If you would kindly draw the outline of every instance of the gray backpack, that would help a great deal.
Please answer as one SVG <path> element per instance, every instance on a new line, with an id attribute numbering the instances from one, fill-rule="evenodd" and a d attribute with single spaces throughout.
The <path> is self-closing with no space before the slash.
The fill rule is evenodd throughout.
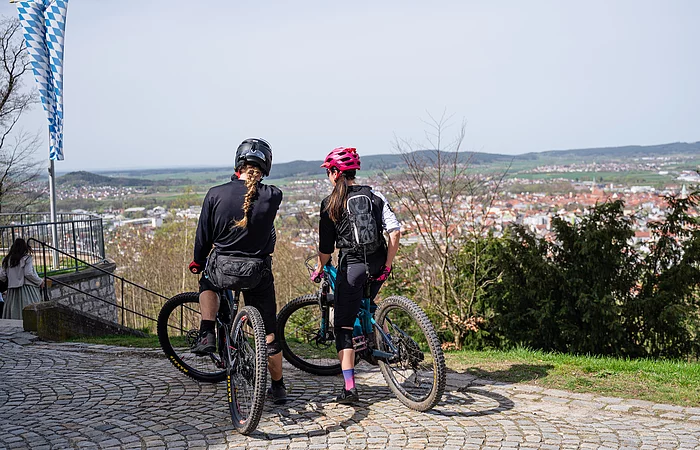
<path id="1" fill-rule="evenodd" d="M 356 250 L 362 251 L 367 254 L 371 254 L 381 247 L 383 243 L 383 237 L 373 209 L 372 194 L 370 187 L 363 187 L 362 189 L 350 195 L 347 200 L 347 211 L 352 237 L 352 246 Z"/>

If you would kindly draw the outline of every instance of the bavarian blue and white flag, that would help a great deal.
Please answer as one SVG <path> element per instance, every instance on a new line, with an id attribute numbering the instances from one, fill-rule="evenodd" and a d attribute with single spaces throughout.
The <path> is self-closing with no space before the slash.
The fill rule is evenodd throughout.
<path id="1" fill-rule="evenodd" d="M 33 0 L 33 1 L 17 1 L 20 22 L 24 29 L 24 35 L 33 71 L 38 85 L 42 103 L 47 115 L 49 126 L 49 159 L 54 160 L 63 160 L 63 61 L 65 22 L 68 0 Z"/>

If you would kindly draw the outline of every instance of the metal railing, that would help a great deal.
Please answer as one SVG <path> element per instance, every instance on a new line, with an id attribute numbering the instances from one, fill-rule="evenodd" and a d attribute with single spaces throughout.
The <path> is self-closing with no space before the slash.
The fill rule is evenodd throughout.
<path id="1" fill-rule="evenodd" d="M 114 306 L 120 310 L 118 316 L 120 324 L 135 329 L 154 328 L 158 320 L 141 311 L 135 310 L 136 304 L 144 304 L 144 297 L 148 297 L 149 304 L 162 305 L 168 298 L 143 286 L 136 284 L 85 260 L 81 260 L 69 254 L 46 243 L 33 238 L 28 239 L 34 249 L 34 258 L 40 257 L 46 260 L 49 254 L 55 252 L 64 258 L 75 259 L 75 263 L 69 264 L 74 267 L 82 266 L 91 268 L 103 274 L 112 278 L 115 290 L 116 303 L 99 297 L 62 281 L 44 269 L 39 275 L 43 277 L 45 282 L 44 295 L 45 300 L 49 300 L 48 295 L 48 285 L 47 280 L 51 280 L 51 284 L 56 284 L 71 289 L 75 292 Z"/>
<path id="2" fill-rule="evenodd" d="M 40 261 L 35 261 L 36 265 L 51 266 L 53 270 L 60 270 L 72 268 L 79 269 L 78 261 L 82 260 L 92 264 L 99 263 L 105 259 L 105 250 L 102 220 L 99 216 L 88 214 L 58 213 L 56 222 L 51 222 L 49 213 L 21 213 L 17 214 L 0 214 L 0 259 L 8 253 L 10 247 L 16 238 L 33 239 L 39 242 L 54 242 L 56 251 L 51 253 L 51 259 L 44 258 Z M 69 255 L 69 258 L 61 258 L 59 254 Z"/>

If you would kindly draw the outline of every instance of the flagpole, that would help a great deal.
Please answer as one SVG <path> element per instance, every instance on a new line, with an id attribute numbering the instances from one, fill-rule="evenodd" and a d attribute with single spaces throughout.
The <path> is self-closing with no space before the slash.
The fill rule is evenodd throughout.
<path id="1" fill-rule="evenodd" d="M 49 159 L 49 165 L 48 169 L 49 179 L 50 209 L 50 217 L 52 224 L 52 246 L 56 249 L 58 249 L 58 235 L 57 224 L 56 199 L 55 176 L 55 165 L 53 159 Z M 52 261 L 54 270 L 59 268 L 59 256 L 56 250 L 51 252 L 53 255 Z M 19 0 L 9 0 L 10 5 L 15 3 Z"/>
<path id="2" fill-rule="evenodd" d="M 65 22 L 68 0 L 8 0 L 12 3 L 17 3 L 19 20 L 25 34 L 25 41 L 35 77 L 49 124 L 49 181 L 50 211 L 52 226 L 52 245 L 57 250 L 59 241 L 57 222 L 55 174 L 55 160 L 63 160 L 63 61 Z M 53 261 L 54 269 L 59 267 L 59 254 L 54 250 Z"/>
<path id="3" fill-rule="evenodd" d="M 54 159 L 49 159 L 49 183 L 50 205 L 50 211 L 52 226 L 52 244 L 55 249 L 58 249 L 58 236 L 57 223 L 56 200 L 55 175 L 55 168 Z M 53 253 L 53 269 L 59 269 L 59 254 L 54 249 Z"/>

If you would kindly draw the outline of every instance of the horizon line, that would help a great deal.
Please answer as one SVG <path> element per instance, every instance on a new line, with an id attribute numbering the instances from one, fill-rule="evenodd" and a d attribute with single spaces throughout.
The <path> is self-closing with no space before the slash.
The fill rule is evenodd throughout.
<path id="1" fill-rule="evenodd" d="M 482 154 L 505 156 L 519 156 L 531 154 L 538 154 L 552 152 L 560 152 L 622 148 L 637 147 L 653 147 L 676 144 L 700 144 L 700 141 L 689 142 L 679 141 L 645 145 L 637 144 L 621 145 L 617 146 L 576 148 L 543 150 L 543 151 L 515 153 L 511 154 L 493 152 L 477 151 L 461 151 L 461 153 Z M 127 171 L 168 170 L 197 169 L 203 169 L 222 170 L 221 166 L 184 166 L 149 166 L 133 167 L 111 168 L 86 168 L 61 171 L 57 165 L 55 168 L 57 174 L 64 174 L 82 171 L 95 173 L 100 172 L 105 173 Z M 322 158 L 306 160 L 298 159 L 278 162 L 275 164 L 286 164 L 296 162 L 305 162 L 322 161 Z M 387 153 L 371 154 L 365 155 L 374 157 L 385 156 L 394 156 L 402 154 L 401 153 Z M 418 151 L 425 151 L 430 149 L 423 149 Z M 233 162 L 230 167 L 233 169 Z"/>

